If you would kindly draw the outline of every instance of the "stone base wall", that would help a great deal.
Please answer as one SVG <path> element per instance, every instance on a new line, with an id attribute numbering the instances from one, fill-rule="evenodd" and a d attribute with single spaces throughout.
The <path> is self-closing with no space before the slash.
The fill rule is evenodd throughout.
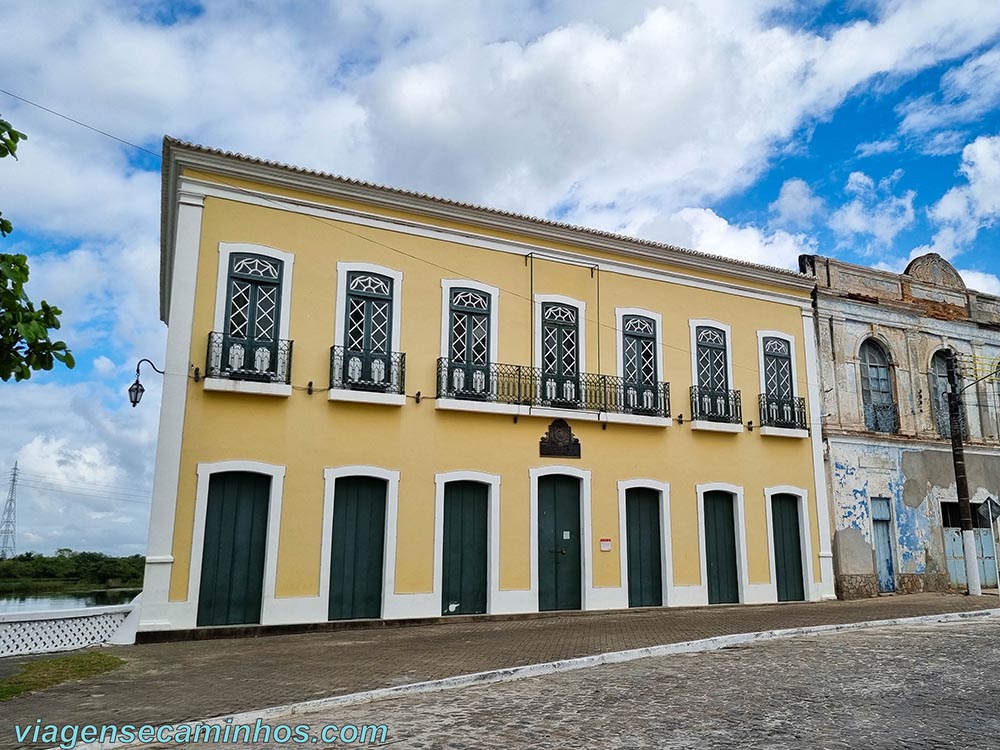
<path id="1" fill-rule="evenodd" d="M 835 586 L 836 598 L 844 600 L 876 597 L 879 593 L 878 579 L 875 574 L 843 574 L 836 577 Z"/>
<path id="2" fill-rule="evenodd" d="M 835 589 L 838 599 L 846 600 L 877 597 L 880 593 L 877 574 L 843 574 L 836 577 L 835 584 Z M 939 573 L 929 573 L 927 574 L 900 574 L 897 579 L 897 593 L 910 594 L 929 592 L 950 591 L 950 581 L 947 574 Z"/>
<path id="3" fill-rule="evenodd" d="M 897 583 L 897 590 L 902 593 L 917 593 L 943 591 L 948 591 L 950 588 L 950 582 L 947 574 L 935 573 L 929 574 L 900 574 Z"/>

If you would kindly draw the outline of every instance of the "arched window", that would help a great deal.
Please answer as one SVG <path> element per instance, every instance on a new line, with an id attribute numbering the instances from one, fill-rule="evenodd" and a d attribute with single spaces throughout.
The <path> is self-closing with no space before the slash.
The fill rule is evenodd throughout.
<path id="1" fill-rule="evenodd" d="M 343 381 L 353 388 L 385 392 L 398 378 L 392 361 L 393 279 L 380 274 L 368 272 L 350 272 L 347 281 L 347 305 L 343 371 Z"/>
<path id="2" fill-rule="evenodd" d="M 624 315 L 622 321 L 622 334 L 623 373 L 625 404 L 628 409 L 655 412 L 658 406 L 659 391 L 657 385 L 658 378 L 656 352 L 656 322 L 650 317 L 638 315 Z"/>
<path id="3" fill-rule="evenodd" d="M 546 302 L 542 306 L 542 378 L 543 384 L 542 399 L 546 404 L 569 408 L 576 408 L 580 402 L 579 375 L 580 371 L 579 352 L 579 331 L 578 310 L 570 305 Z"/>
<path id="4" fill-rule="evenodd" d="M 230 257 L 227 294 L 226 314 L 220 350 L 210 366 L 210 372 L 220 372 L 233 379 L 273 380 L 285 381 L 287 377 L 288 346 L 279 341 L 283 261 L 250 253 L 233 253 Z"/>
<path id="5" fill-rule="evenodd" d="M 862 345 L 860 351 L 861 386 L 866 426 L 870 431 L 896 433 L 899 427 L 898 410 L 893 393 L 888 355 L 883 347 L 873 339 L 868 339 Z"/>
<path id="6" fill-rule="evenodd" d="M 491 295 L 479 290 L 457 287 L 451 289 L 449 311 L 449 385 L 457 398 L 484 398 L 488 396 L 491 342 L 490 335 Z"/>

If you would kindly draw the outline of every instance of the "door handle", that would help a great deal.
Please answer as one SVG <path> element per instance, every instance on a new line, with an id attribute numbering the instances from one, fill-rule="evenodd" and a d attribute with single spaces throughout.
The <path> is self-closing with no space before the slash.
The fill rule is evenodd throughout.
<path id="1" fill-rule="evenodd" d="M 568 554 L 567 553 L 566 549 L 562 548 L 560 548 L 559 551 L 560 554 L 564 555 Z"/>

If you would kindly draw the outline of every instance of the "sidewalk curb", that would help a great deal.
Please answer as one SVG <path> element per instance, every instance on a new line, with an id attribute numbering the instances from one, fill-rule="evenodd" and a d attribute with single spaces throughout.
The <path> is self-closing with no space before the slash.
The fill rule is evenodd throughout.
<path id="1" fill-rule="evenodd" d="M 483 685 L 576 670 L 607 664 L 621 663 L 650 657 L 703 652 L 766 641 L 892 626 L 946 623 L 979 618 L 1000 617 L 1000 608 L 869 621 L 811 626 L 725 635 L 689 641 L 645 647 L 535 664 L 504 668 L 335 696 L 198 720 L 176 722 L 173 727 L 201 725 L 251 724 L 256 721 L 307 715 L 330 709 L 424 693 L 435 692 L 477 685 Z M 76 744 L 75 750 L 113 750 L 117 748 L 142 746 L 138 743 L 102 743 Z"/>

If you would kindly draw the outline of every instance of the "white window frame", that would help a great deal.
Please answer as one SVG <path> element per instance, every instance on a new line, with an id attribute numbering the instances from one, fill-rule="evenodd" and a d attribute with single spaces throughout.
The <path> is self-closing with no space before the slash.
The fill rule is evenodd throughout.
<path id="1" fill-rule="evenodd" d="M 280 308 L 278 334 L 277 338 L 284 340 L 290 339 L 290 313 L 292 298 L 292 283 L 295 254 L 267 246 L 250 243 L 219 242 L 218 249 L 219 253 L 215 305 L 212 331 L 224 332 L 227 313 L 227 303 L 230 261 L 233 254 L 255 254 L 282 262 L 282 273 L 280 281 Z M 249 393 L 287 397 L 291 395 L 291 385 L 283 383 L 267 383 L 211 377 L 206 375 L 204 382 L 204 390 L 215 391 Z"/>
<path id="2" fill-rule="evenodd" d="M 347 277 L 353 272 L 367 272 L 387 276 L 393 280 L 391 300 L 392 304 L 392 334 L 391 352 L 401 352 L 401 329 L 403 272 L 398 270 L 370 263 L 341 261 L 337 263 L 334 345 L 340 347 L 344 346 L 347 298 Z M 403 406 L 407 400 L 405 394 L 392 394 L 346 389 L 330 388 L 328 396 L 329 400 L 380 404 L 395 406 Z"/>
<path id="3" fill-rule="evenodd" d="M 487 294 L 490 298 L 490 329 L 489 360 L 491 364 L 498 362 L 499 288 L 477 281 L 458 279 L 441 279 L 442 295 L 441 340 L 440 357 L 449 358 L 450 324 L 451 300 L 452 290 L 456 288 L 468 288 Z"/>
<path id="4" fill-rule="evenodd" d="M 276 577 L 282 509 L 283 482 L 287 467 L 250 460 L 231 460 L 227 461 L 197 464 L 197 479 L 188 586 L 188 596 L 190 627 L 196 627 L 197 611 L 200 592 L 200 582 L 204 548 L 206 520 L 210 479 L 213 474 L 231 472 L 246 472 L 264 475 L 270 478 L 270 485 L 265 547 L 265 558 L 260 625 L 276 624 L 281 621 L 281 605 L 276 602 Z"/>
<path id="5" fill-rule="evenodd" d="M 624 337 L 623 322 L 625 316 L 640 316 L 652 319 L 655 325 L 655 336 L 657 375 L 659 381 L 664 382 L 662 323 L 662 315 L 647 309 L 627 307 L 615 307 L 616 318 L 617 366 L 617 378 L 624 378 Z"/>
<path id="6" fill-rule="evenodd" d="M 555 303 L 573 307 L 577 310 L 578 318 L 579 375 L 587 372 L 586 347 L 586 302 L 562 295 L 548 294 L 534 294 L 534 333 L 534 368 L 542 369 L 542 332 L 543 328 L 542 311 L 544 303 Z"/>
<path id="7" fill-rule="evenodd" d="M 697 355 L 697 327 L 708 326 L 720 329 L 724 332 L 726 341 L 726 356 L 727 378 L 730 390 L 739 390 L 735 385 L 733 374 L 733 347 L 731 325 L 712 319 L 689 319 L 691 374 L 691 386 L 699 386 Z M 691 419 L 691 429 L 733 433 L 742 433 L 745 425 L 740 424 Z"/>
<path id="8" fill-rule="evenodd" d="M 764 343 L 764 338 L 776 338 L 784 340 L 789 343 L 790 351 L 792 382 L 792 399 L 799 396 L 796 350 L 796 341 L 794 336 L 781 331 L 769 330 L 757 330 L 757 341 L 760 394 L 766 394 Z M 801 438 L 808 438 L 808 430 L 792 429 L 767 426 L 761 425 L 760 430 L 761 435 L 767 436 Z"/>

